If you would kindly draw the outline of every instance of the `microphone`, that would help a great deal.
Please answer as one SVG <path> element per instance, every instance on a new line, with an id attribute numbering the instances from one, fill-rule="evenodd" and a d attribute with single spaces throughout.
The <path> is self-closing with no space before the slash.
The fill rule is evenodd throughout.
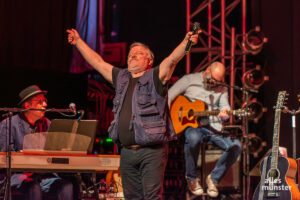
<path id="1" fill-rule="evenodd" d="M 206 77 L 206 84 L 211 87 L 224 86 L 222 85 L 225 84 L 220 81 L 218 81 L 210 77 Z"/>
<path id="2" fill-rule="evenodd" d="M 85 111 L 83 110 L 79 110 L 78 113 L 80 116 L 79 115 L 78 120 L 81 120 L 85 113 Z"/>
<path id="3" fill-rule="evenodd" d="M 200 28 L 200 23 L 196 22 L 194 22 L 193 26 L 192 35 L 196 34 Z M 186 46 L 185 50 L 185 54 L 186 56 L 189 51 L 190 51 L 192 44 L 191 40 L 189 40 Z"/>
<path id="4" fill-rule="evenodd" d="M 208 76 L 207 78 L 206 76 L 206 83 L 209 85 L 216 85 L 217 82 L 215 80 Z"/>
<path id="5" fill-rule="evenodd" d="M 207 76 L 206 78 L 206 82 L 209 83 L 210 83 L 211 77 Z"/>
<path id="6" fill-rule="evenodd" d="M 71 103 L 70 102 L 69 107 L 75 116 L 77 114 L 76 110 L 76 106 L 75 103 Z"/>

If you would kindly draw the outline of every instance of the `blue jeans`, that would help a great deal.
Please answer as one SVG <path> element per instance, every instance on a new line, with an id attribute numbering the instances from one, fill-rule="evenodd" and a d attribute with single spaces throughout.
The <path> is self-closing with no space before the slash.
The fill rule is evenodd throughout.
<path id="1" fill-rule="evenodd" d="M 202 128 L 196 128 L 188 127 L 185 131 L 185 137 L 184 152 L 185 156 L 186 176 L 188 179 L 193 180 L 197 177 L 197 162 L 199 155 L 201 144 L 206 137 L 208 144 L 213 144 L 221 148 L 224 152 L 217 162 L 214 168 L 210 173 L 211 175 L 212 181 L 218 184 L 226 172 L 237 159 L 241 152 L 241 144 L 239 140 L 235 139 L 232 141 L 231 137 L 226 137 L 214 133 L 210 130 L 206 128 L 200 127 Z"/>
<path id="2" fill-rule="evenodd" d="M 141 148 L 137 150 L 129 149 L 123 147 L 121 150 L 120 166 L 120 170 L 122 178 L 122 183 L 124 195 L 126 199 L 131 200 L 140 200 L 144 199 L 151 200 L 158 200 L 162 199 L 164 174 L 168 153 L 167 145 L 157 145 L 146 147 Z"/>

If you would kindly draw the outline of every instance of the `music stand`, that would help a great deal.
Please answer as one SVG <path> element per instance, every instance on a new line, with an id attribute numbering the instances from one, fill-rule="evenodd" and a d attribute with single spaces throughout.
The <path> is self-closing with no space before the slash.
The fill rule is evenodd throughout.
<path id="1" fill-rule="evenodd" d="M 91 139 L 87 150 L 88 153 L 92 153 L 94 143 L 94 139 L 96 134 L 98 124 L 98 120 L 81 120 L 61 119 L 55 119 L 53 120 L 52 120 L 49 128 L 49 132 L 64 132 L 75 133 L 80 135 L 87 136 Z"/>
<path id="2" fill-rule="evenodd" d="M 23 148 L 23 152 L 32 152 L 36 153 L 36 152 L 59 153 L 66 153 L 73 154 L 71 153 L 82 154 L 86 154 L 87 152 L 88 147 L 91 141 L 91 138 L 87 136 L 81 135 L 75 133 L 61 132 L 47 132 L 45 133 L 40 133 L 28 134 L 24 137 Z"/>

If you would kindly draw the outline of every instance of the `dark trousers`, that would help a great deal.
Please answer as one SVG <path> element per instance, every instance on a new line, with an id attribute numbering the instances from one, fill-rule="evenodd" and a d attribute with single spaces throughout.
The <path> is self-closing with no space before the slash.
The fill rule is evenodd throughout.
<path id="1" fill-rule="evenodd" d="M 157 145 L 145 147 L 136 150 L 130 149 L 123 147 L 121 150 L 120 168 L 124 195 L 127 200 L 158 200 L 163 199 L 162 195 L 163 191 L 164 173 L 168 155 L 168 148 L 166 144 L 161 145 Z"/>
<path id="2" fill-rule="evenodd" d="M 40 184 L 36 181 L 23 182 L 21 186 L 22 187 L 12 187 L 13 191 L 18 191 L 24 194 L 26 200 L 42 200 L 44 195 L 45 199 L 66 200 L 72 200 L 74 199 L 73 194 L 73 186 L 71 182 L 61 179 L 53 179 L 53 181 L 48 191 L 41 191 L 43 190 Z M 24 200 L 24 196 L 22 195 L 19 199 L 19 197 L 12 196 L 14 200 L 20 199 Z"/>

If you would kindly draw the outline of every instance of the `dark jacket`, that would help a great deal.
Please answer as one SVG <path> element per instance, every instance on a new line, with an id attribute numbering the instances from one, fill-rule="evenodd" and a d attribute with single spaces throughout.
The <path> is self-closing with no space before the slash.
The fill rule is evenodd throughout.
<path id="1" fill-rule="evenodd" d="M 162 96 L 158 94 L 155 88 L 153 77 L 153 69 L 151 69 L 144 73 L 139 79 L 134 89 L 132 100 L 132 115 L 129 128 L 130 130 L 134 129 L 135 135 L 135 140 L 137 144 L 142 145 L 150 145 L 163 143 L 175 139 L 176 137 L 171 120 L 169 114 L 169 110 L 167 102 L 167 96 Z M 119 73 L 117 78 L 116 93 L 115 97 L 113 101 L 114 106 L 113 109 L 114 114 L 114 118 L 108 131 L 109 131 L 110 138 L 114 141 L 118 141 L 118 130 L 119 116 L 125 97 L 128 87 L 131 74 L 127 69 L 122 69 Z"/>

